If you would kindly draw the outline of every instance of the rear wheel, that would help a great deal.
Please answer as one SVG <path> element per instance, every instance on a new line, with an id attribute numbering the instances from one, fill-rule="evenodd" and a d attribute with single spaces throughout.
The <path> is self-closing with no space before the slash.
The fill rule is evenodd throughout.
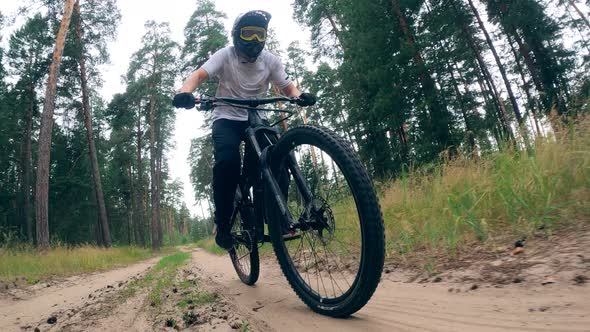
<path id="1" fill-rule="evenodd" d="M 367 303 L 378 285 L 383 268 L 385 239 L 381 213 L 376 194 L 366 171 L 350 147 L 335 134 L 327 129 L 308 126 L 303 126 L 288 131 L 273 148 L 270 160 L 274 176 L 278 178 L 288 170 L 290 174 L 287 203 L 287 207 L 296 224 L 295 229 L 287 229 L 270 189 L 266 188 L 265 207 L 271 238 L 276 255 L 283 272 L 296 293 L 310 308 L 319 313 L 336 317 L 345 317 L 357 311 Z M 297 184 L 294 175 L 300 173 L 312 195 L 312 200 L 306 200 L 304 191 Z"/>
<path id="2" fill-rule="evenodd" d="M 231 233 L 234 240 L 234 246 L 229 252 L 232 263 L 241 281 L 248 285 L 252 285 L 258 280 L 259 274 L 259 259 L 258 246 L 256 240 L 256 236 L 253 228 L 248 220 L 248 217 L 244 218 L 240 212 L 237 212 L 234 217 Z"/>

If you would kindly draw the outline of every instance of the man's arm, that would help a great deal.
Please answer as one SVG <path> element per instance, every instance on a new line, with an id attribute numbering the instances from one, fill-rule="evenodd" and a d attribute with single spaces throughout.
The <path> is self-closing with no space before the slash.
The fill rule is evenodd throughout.
<path id="1" fill-rule="evenodd" d="M 291 83 L 281 90 L 282 94 L 288 97 L 299 97 L 301 94 L 300 90 L 292 83 Z"/>
<path id="2" fill-rule="evenodd" d="M 300 106 L 311 106 L 315 104 L 316 102 L 316 98 L 313 94 L 309 93 L 303 93 L 292 83 L 291 83 L 281 90 L 281 92 L 285 95 L 289 97 L 297 97 L 297 104 Z"/>
<path id="3" fill-rule="evenodd" d="M 185 92 L 187 93 L 191 93 L 199 87 L 201 83 L 208 79 L 208 73 L 204 69 L 200 68 L 195 71 L 187 78 L 183 84 L 183 85 L 179 91 L 181 93 Z"/>
<path id="4" fill-rule="evenodd" d="M 199 87 L 201 83 L 207 79 L 209 75 L 206 70 L 200 68 L 195 71 L 186 79 L 178 93 L 174 96 L 172 104 L 177 108 L 185 108 L 190 109 L 194 107 L 196 103 L 194 97 L 192 93 L 195 89 Z"/>

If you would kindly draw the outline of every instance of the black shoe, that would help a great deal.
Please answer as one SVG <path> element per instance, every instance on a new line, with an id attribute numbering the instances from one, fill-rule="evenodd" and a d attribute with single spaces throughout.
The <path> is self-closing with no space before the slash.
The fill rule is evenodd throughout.
<path id="1" fill-rule="evenodd" d="M 222 248 L 226 250 L 229 250 L 233 248 L 233 237 L 232 237 L 229 229 L 226 229 L 217 227 L 215 238 L 216 244 Z"/>

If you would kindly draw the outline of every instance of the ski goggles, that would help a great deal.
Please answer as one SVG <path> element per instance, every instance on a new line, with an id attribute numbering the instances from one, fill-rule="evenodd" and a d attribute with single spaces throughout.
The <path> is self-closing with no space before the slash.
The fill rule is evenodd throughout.
<path id="1" fill-rule="evenodd" d="M 264 42 L 266 38 L 266 29 L 260 27 L 252 26 L 245 26 L 247 27 L 242 27 L 240 30 L 240 38 L 243 40 L 247 41 L 251 41 L 255 39 L 259 42 Z"/>

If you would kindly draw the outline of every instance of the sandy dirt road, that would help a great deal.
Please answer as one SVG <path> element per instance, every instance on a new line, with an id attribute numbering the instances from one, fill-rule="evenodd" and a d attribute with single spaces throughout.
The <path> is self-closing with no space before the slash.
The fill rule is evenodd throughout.
<path id="1" fill-rule="evenodd" d="M 471 290 L 471 284 L 401 282 L 384 279 L 373 298 L 366 307 L 349 319 L 335 319 L 321 316 L 310 311 L 294 294 L 273 259 L 263 261 L 260 279 L 255 287 L 245 286 L 238 280 L 228 257 L 212 255 L 200 249 L 193 249 L 191 262 L 183 269 L 193 271 L 209 288 L 221 293 L 223 300 L 232 304 L 232 310 L 249 322 L 254 331 L 459 331 L 590 331 L 590 288 L 588 284 L 579 286 L 556 283 L 548 286 L 510 285 L 497 288 L 492 285 L 483 285 Z M 134 331 L 169 330 L 149 319 L 144 293 L 120 303 L 101 301 L 100 297 L 111 297 L 124 288 L 124 284 L 153 266 L 157 259 L 152 259 L 141 263 L 109 271 L 71 278 L 59 284 L 22 293 L 18 296 L 0 296 L 0 331 L 30 331 L 39 326 L 41 331 Z M 203 331 L 209 326 L 216 331 L 232 329 L 226 324 L 218 323 L 217 329 L 209 325 L 188 326 L 186 330 Z M 42 322 L 58 311 L 59 323 L 49 326 Z M 84 311 L 93 305 L 96 309 Z"/>
<path id="2" fill-rule="evenodd" d="M 41 285 L 25 291 L 9 294 L 0 294 L 0 331 L 23 331 L 22 327 L 35 326 L 40 320 L 45 319 L 55 312 L 78 308 L 91 299 L 96 292 L 102 289 L 116 291 L 116 288 L 120 288 L 119 284 L 124 283 L 134 276 L 142 273 L 159 261 L 159 257 L 121 268 L 97 273 L 71 277 L 55 285 Z"/>
<path id="3" fill-rule="evenodd" d="M 294 294 L 275 262 L 269 260 L 262 265 L 260 278 L 255 287 L 244 286 L 237 277 L 228 258 L 213 255 L 198 249 L 193 251 L 193 264 L 222 288 L 227 296 L 233 297 L 241 310 L 250 312 L 256 319 L 266 322 L 271 329 L 279 331 L 492 331 L 590 331 L 590 287 L 558 284 L 534 287 L 520 286 L 515 285 L 498 288 L 491 286 L 470 290 L 471 285 L 462 285 L 451 283 L 403 283 L 384 279 L 369 304 L 349 319 L 335 319 L 321 316 L 310 311 Z"/>

